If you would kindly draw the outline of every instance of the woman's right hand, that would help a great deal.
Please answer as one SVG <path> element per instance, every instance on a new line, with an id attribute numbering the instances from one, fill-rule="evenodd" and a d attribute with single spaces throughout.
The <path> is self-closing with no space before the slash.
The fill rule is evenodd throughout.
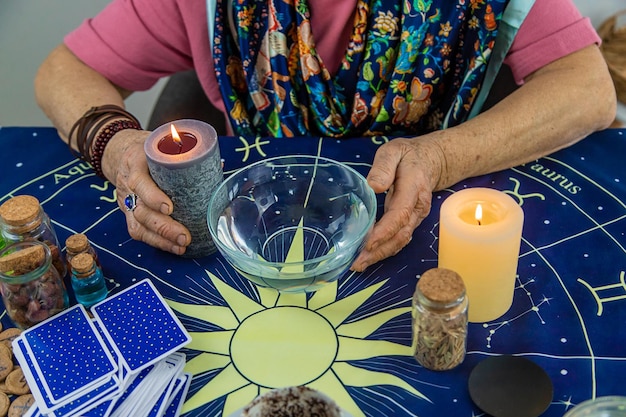
<path id="1" fill-rule="evenodd" d="M 175 254 L 183 254 L 191 240 L 190 232 L 181 224 L 172 219 L 173 203 L 158 187 L 153 181 L 149 173 L 143 143 L 151 132 L 126 129 L 116 133 L 107 144 L 102 159 L 102 170 L 105 175 L 116 187 L 118 205 L 125 215 L 129 233 L 132 238 L 142 241 L 150 245 Z M 113 84 L 101 74 L 85 64 L 64 45 L 60 44 L 52 51 L 39 68 L 35 81 L 35 90 L 37 102 L 59 131 L 60 136 L 67 142 L 69 133 L 74 123 L 89 109 L 95 106 L 110 105 L 124 106 L 124 100 L 131 92 Z M 125 197 L 132 192 L 138 196 L 137 208 L 133 211 L 127 211 L 124 204 Z"/>
<path id="2" fill-rule="evenodd" d="M 102 160 L 102 166 L 104 174 L 116 187 L 117 201 L 121 210 L 125 215 L 129 234 L 133 239 L 141 241 L 165 251 L 180 255 L 184 253 L 191 240 L 190 234 L 186 227 L 172 218 L 173 204 L 171 200 L 156 184 L 150 176 L 144 148 L 144 142 L 151 132 L 127 129 L 119 132 L 110 140 L 106 147 Z M 137 197 L 137 207 L 132 211 L 127 210 L 124 201 L 126 196 L 134 193 Z"/>

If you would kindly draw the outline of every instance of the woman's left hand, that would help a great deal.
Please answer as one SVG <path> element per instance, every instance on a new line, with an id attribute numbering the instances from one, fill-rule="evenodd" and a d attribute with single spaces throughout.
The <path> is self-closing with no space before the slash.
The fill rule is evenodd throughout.
<path id="1" fill-rule="evenodd" d="M 417 138 L 396 138 L 381 146 L 376 153 L 372 167 L 366 179 L 376 193 L 386 192 L 383 216 L 374 226 L 364 248 L 353 263 L 351 270 L 362 272 L 369 266 L 385 258 L 395 255 L 410 242 L 415 229 L 430 212 L 432 194 L 440 180 L 445 164 L 445 156 L 435 140 L 430 140 L 427 135 Z"/>

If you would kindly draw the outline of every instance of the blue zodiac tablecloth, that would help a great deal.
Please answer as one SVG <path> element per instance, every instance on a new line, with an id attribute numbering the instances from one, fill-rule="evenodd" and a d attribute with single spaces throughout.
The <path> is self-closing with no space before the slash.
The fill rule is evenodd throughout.
<path id="1" fill-rule="evenodd" d="M 464 181 L 434 196 L 432 211 L 415 232 L 412 242 L 397 255 L 359 273 L 351 273 L 320 291 L 311 295 L 282 294 L 259 288 L 239 276 L 218 254 L 195 260 L 179 258 L 130 239 L 111 184 L 97 177 L 88 165 L 74 158 L 52 128 L 0 128 L 3 169 L 0 190 L 0 203 L 17 194 L 36 195 L 51 218 L 61 243 L 72 233 L 85 232 L 98 251 L 111 294 L 145 278 L 150 278 L 194 338 L 184 350 L 187 356 L 186 370 L 194 376 L 184 409 L 185 416 L 229 416 L 265 390 L 288 385 L 306 385 L 326 392 L 353 416 L 446 416 L 469 417 L 484 415 L 470 400 L 467 385 L 469 374 L 479 362 L 494 355 L 511 354 L 529 358 L 548 372 L 554 387 L 553 399 L 544 416 L 557 417 L 585 399 L 608 395 L 626 395 L 626 275 L 626 130 L 601 131 L 572 147 L 536 161 L 501 172 Z M 525 220 L 514 302 L 509 312 L 494 322 L 469 324 L 468 354 L 463 364 L 450 372 L 433 372 L 420 367 L 411 355 L 411 299 L 417 279 L 424 271 L 437 266 L 439 206 L 445 198 L 459 189 L 478 186 L 496 188 L 509 194 L 524 208 Z M 366 175 L 381 139 L 258 139 L 252 142 L 239 138 L 219 138 L 226 174 L 246 163 L 281 154 L 314 154 L 343 161 Z M 9 319 L 3 315 L 3 325 L 11 326 Z"/>

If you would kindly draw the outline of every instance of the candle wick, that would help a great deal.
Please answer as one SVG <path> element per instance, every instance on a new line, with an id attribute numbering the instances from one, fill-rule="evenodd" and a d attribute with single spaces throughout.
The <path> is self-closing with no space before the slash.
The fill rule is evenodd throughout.
<path id="1" fill-rule="evenodd" d="M 478 224 L 480 227 L 481 223 L 481 220 L 479 219 L 477 219 Z"/>

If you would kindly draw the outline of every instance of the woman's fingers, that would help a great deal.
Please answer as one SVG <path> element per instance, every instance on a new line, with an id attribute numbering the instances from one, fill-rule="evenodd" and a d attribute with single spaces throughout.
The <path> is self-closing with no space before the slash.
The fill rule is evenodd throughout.
<path id="1" fill-rule="evenodd" d="M 424 153 L 424 149 L 416 145 L 414 140 L 408 139 L 395 139 L 380 148 L 376 155 L 368 180 L 373 189 L 378 192 L 387 191 L 385 201 L 384 214 L 375 225 L 363 250 L 352 265 L 352 270 L 361 271 L 373 264 L 383 259 L 396 254 L 411 241 L 414 230 L 430 212 L 432 197 L 432 190 L 438 179 L 434 177 L 433 173 L 438 172 L 431 158 Z"/>
<path id="2" fill-rule="evenodd" d="M 141 197 L 138 197 L 137 206 L 134 211 L 126 213 L 126 217 L 129 234 L 134 239 L 142 241 L 150 245 L 169 252 L 179 255 L 184 253 L 190 241 L 189 231 L 182 225 L 174 220 L 169 216 L 154 210 L 143 203 Z"/>
<path id="3" fill-rule="evenodd" d="M 428 213 L 428 211 L 421 208 L 415 208 L 418 206 L 430 207 L 430 200 L 429 196 L 423 195 L 429 202 L 419 203 L 414 207 L 402 207 L 387 209 L 382 217 L 375 225 L 365 246 L 353 264 L 351 269 L 355 271 L 362 271 L 371 265 L 381 260 L 399 253 L 411 240 L 415 229 Z"/>
<path id="4" fill-rule="evenodd" d="M 134 142 L 125 143 L 124 149 L 116 154 L 119 163 L 116 170 L 115 182 L 117 187 L 117 197 L 118 203 L 126 217 L 128 231 L 131 237 L 168 252 L 179 254 L 184 253 L 191 240 L 190 232 L 181 224 L 170 217 L 173 207 L 172 201 L 154 182 L 149 174 L 147 162 L 143 146 L 143 140 L 138 140 Z M 136 207 L 131 211 L 126 211 L 125 200 L 129 194 L 134 194 L 136 198 Z"/>

